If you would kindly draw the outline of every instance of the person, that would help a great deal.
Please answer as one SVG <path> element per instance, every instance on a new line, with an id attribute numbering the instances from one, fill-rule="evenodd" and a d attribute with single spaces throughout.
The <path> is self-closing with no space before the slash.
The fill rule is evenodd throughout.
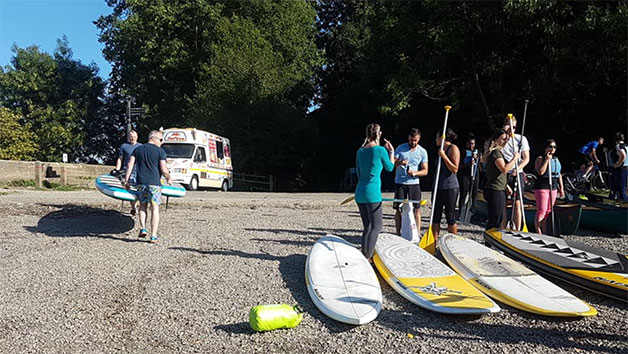
<path id="1" fill-rule="evenodd" d="M 440 228 L 440 221 L 444 207 L 446 220 L 448 225 L 447 229 L 449 233 L 457 234 L 456 205 L 459 193 L 459 186 L 457 176 L 460 158 L 460 152 L 457 146 L 452 143 L 457 137 L 454 131 L 450 128 L 448 128 L 445 136 L 445 140 L 443 141 L 442 131 L 439 131 L 436 138 L 436 145 L 440 147 L 442 143 L 443 148 L 438 151 L 441 160 L 439 177 L 437 183 L 437 191 L 434 209 L 434 219 L 432 225 L 435 241 L 437 242 Z"/>
<path id="2" fill-rule="evenodd" d="M 611 151 L 611 159 L 612 163 L 611 168 L 611 189 L 609 197 L 613 199 L 628 201 L 628 198 L 626 190 L 628 177 L 628 147 L 625 142 L 625 138 L 623 133 L 619 132 L 615 134 L 615 149 Z"/>
<path id="3" fill-rule="evenodd" d="M 151 214 L 151 231 L 150 242 L 154 243 L 158 241 L 159 211 L 159 206 L 161 202 L 161 174 L 166 178 L 168 185 L 172 183 L 171 177 L 166 164 L 166 153 L 161 147 L 163 140 L 163 132 L 154 130 L 149 133 L 148 139 L 148 143 L 136 148 L 130 158 L 127 168 L 125 178 L 125 188 L 130 189 L 130 178 L 134 167 L 137 166 L 137 187 L 140 206 L 139 215 L 141 228 L 139 234 L 140 239 L 149 235 L 146 228 L 147 210 L 148 204 L 150 204 Z"/>
<path id="4" fill-rule="evenodd" d="M 597 139 L 589 142 L 580 148 L 579 152 L 584 155 L 585 162 L 583 166 L 581 166 L 580 176 L 584 179 L 588 181 L 588 177 L 594 166 L 600 163 L 600 161 L 597 156 L 597 149 L 605 143 L 603 137 L 598 137 Z"/>
<path id="5" fill-rule="evenodd" d="M 479 171 L 481 155 L 478 149 L 476 149 L 476 141 L 475 136 L 471 133 L 468 137 L 466 143 L 465 156 L 462 160 L 457 175 L 460 188 L 460 194 L 458 207 L 461 212 L 464 208 L 466 199 L 468 194 L 472 209 L 475 205 L 475 197 L 479 184 L 480 176 Z"/>
<path id="6" fill-rule="evenodd" d="M 389 141 L 384 139 L 385 143 L 385 147 L 380 146 L 380 139 L 382 132 L 378 124 L 369 124 L 366 128 L 366 136 L 363 146 L 357 151 L 356 158 L 356 169 L 358 176 L 358 182 L 355 193 L 355 200 L 358 206 L 364 229 L 362 236 L 362 245 L 361 249 L 366 258 L 372 263 L 372 259 L 378 236 L 382 228 L 382 210 L 381 181 L 380 176 L 383 168 L 390 173 L 393 169 L 394 165 L 393 147 Z"/>
<path id="7" fill-rule="evenodd" d="M 515 152 L 512 159 L 507 164 L 502 151 L 509 140 L 509 136 L 504 129 L 499 129 L 494 132 L 484 153 L 484 157 L 486 164 L 485 174 L 486 178 L 483 194 L 487 205 L 488 217 L 488 222 L 486 226 L 486 230 L 493 228 L 500 227 L 503 221 L 506 208 L 506 192 L 512 192 L 507 183 L 507 173 L 512 169 L 515 164 L 516 159 L 520 157 L 519 153 Z"/>
<path id="8" fill-rule="evenodd" d="M 516 117 L 512 116 L 512 123 L 510 118 L 506 117 L 504 121 L 504 129 L 511 138 L 501 151 L 504 159 L 508 162 L 513 161 L 515 152 L 519 152 L 520 156 L 520 160 L 518 166 L 518 170 L 515 170 L 515 164 L 508 172 L 507 181 L 510 188 L 513 192 L 511 195 L 514 207 L 513 223 L 515 230 L 521 230 L 523 216 L 521 202 L 518 193 L 518 185 L 521 184 L 521 191 L 524 191 L 523 185 L 526 180 L 525 174 L 523 171 L 525 167 L 529 162 L 530 158 L 529 153 L 530 149 L 528 141 L 526 137 L 519 134 L 515 134 L 517 125 L 517 121 Z M 506 218 L 504 218 L 502 227 L 506 226 Z M 511 132 L 511 123 L 513 130 Z M 512 138 L 514 133 L 514 139 Z"/>
<path id="9" fill-rule="evenodd" d="M 416 128 L 411 128 L 408 134 L 408 143 L 401 144 L 396 149 L 394 154 L 395 176 L 395 190 L 394 199 L 400 199 L 421 200 L 421 193 L 419 177 L 423 177 L 427 175 L 428 171 L 428 162 L 427 151 L 418 144 L 421 137 L 421 132 Z M 395 225 L 397 234 L 401 235 L 401 211 L 399 202 L 393 202 L 393 208 L 395 211 Z M 416 220 L 417 230 L 420 233 L 421 222 L 420 203 L 413 203 L 414 211 L 414 216 Z"/>
<path id="10" fill-rule="evenodd" d="M 537 210 L 535 217 L 535 228 L 538 235 L 548 231 L 547 222 L 548 217 L 552 211 L 552 207 L 555 203 L 557 195 L 565 197 L 563 181 L 561 173 L 561 164 L 559 160 L 555 155 L 557 149 L 557 145 L 554 139 L 548 139 L 545 143 L 544 154 L 536 158 L 535 163 L 535 170 L 537 177 L 534 188 L 534 192 Z M 551 169 L 551 195 L 550 192 L 550 183 L 549 179 L 550 167 Z"/>
<path id="11" fill-rule="evenodd" d="M 126 167 L 133 152 L 136 148 L 142 145 L 142 144 L 138 142 L 138 133 L 134 130 L 130 130 L 127 134 L 127 141 L 120 146 L 118 158 L 116 162 L 116 171 L 119 171 L 120 177 L 125 176 L 126 172 Z M 131 173 L 130 179 L 129 180 L 131 185 L 136 185 L 136 168 L 134 168 Z M 131 205 L 131 215 L 136 215 L 136 209 L 137 201 L 130 201 Z"/>

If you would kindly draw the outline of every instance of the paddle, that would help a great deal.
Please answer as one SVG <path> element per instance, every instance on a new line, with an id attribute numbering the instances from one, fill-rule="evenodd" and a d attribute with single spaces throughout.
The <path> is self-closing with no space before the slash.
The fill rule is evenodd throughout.
<path id="1" fill-rule="evenodd" d="M 518 167 L 518 159 L 515 159 L 515 172 L 517 193 L 521 206 L 522 219 L 523 227 L 521 231 L 528 232 L 528 230 L 525 218 L 525 207 L 523 202 L 522 187 L 520 181 L 520 177 Z M 513 121 L 514 117 L 510 112 L 508 115 L 510 127 L 512 143 L 513 145 L 513 152 L 517 152 L 517 147 L 513 125 Z M 514 222 L 515 206 L 515 202 L 513 199 L 513 204 L 510 223 L 510 228 L 514 230 L 516 226 Z M 523 134 L 522 139 L 523 141 Z"/>
<path id="2" fill-rule="evenodd" d="M 549 172 L 548 176 L 549 182 L 549 191 L 550 189 L 549 201 L 551 213 L 551 231 L 547 232 L 556 237 L 561 237 L 560 235 L 560 231 L 556 224 L 555 220 L 554 211 L 554 204 L 552 200 L 553 187 L 552 186 L 552 164 L 553 156 L 549 161 L 548 166 Z"/>
<path id="3" fill-rule="evenodd" d="M 441 160 L 441 156 L 439 155 L 437 166 L 436 175 L 432 197 L 431 211 L 429 224 L 428 231 L 424 235 L 420 241 L 419 246 L 424 249 L 431 254 L 435 254 L 435 239 L 434 234 L 432 229 L 432 225 L 434 214 L 434 207 L 436 199 L 438 183 L 440 172 Z M 446 135 L 446 131 L 449 111 L 452 107 L 448 105 L 444 107 L 446 111 L 445 118 L 442 133 L 442 138 L 441 142 L 440 151 L 444 151 L 444 146 Z"/>
<path id="4" fill-rule="evenodd" d="M 355 195 L 352 195 L 343 200 L 340 204 L 341 206 L 346 204 L 354 200 L 355 199 Z"/>

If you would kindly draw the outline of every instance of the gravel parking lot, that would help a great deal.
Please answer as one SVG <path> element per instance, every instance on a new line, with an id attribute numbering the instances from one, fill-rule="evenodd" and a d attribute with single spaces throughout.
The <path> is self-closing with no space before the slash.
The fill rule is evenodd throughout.
<path id="1" fill-rule="evenodd" d="M 194 192 L 182 199 L 170 201 L 168 210 L 163 212 L 159 244 L 137 240 L 138 224 L 128 213 L 128 203 L 120 213 L 119 203 L 95 191 L 69 192 L 0 189 L 0 353 L 48 352 L 53 353 L 111 353 L 115 352 L 148 353 L 202 352 L 365 353 L 565 352 L 628 353 L 628 312 L 625 304 L 563 283 L 558 284 L 595 307 L 600 313 L 593 318 L 573 319 L 547 318 L 523 312 L 504 305 L 499 313 L 477 317 L 442 315 L 423 310 L 398 295 L 380 277 L 384 298 L 384 308 L 375 321 L 358 327 L 335 322 L 319 312 L 309 298 L 304 281 L 304 264 L 311 245 L 321 236 L 331 233 L 360 244 L 361 224 L 356 205 L 338 206 L 347 194 L 295 194 Z M 303 322 L 294 329 L 255 334 L 248 325 L 248 311 L 253 305 L 274 303 L 298 305 L 306 312 Z M 573 239 L 617 252 L 627 253 L 628 235 L 611 235 L 580 231 Z M 483 227 L 461 226 L 459 233 L 480 241 Z M 386 206 L 384 218 L 384 232 L 394 231 L 393 210 Z M 423 219 L 426 226 L 429 216 L 427 208 Z"/>

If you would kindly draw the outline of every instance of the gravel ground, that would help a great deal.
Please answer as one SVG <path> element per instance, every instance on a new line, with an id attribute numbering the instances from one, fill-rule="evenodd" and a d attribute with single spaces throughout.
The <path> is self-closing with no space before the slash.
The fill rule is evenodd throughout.
<path id="1" fill-rule="evenodd" d="M 294 352 L 311 353 L 499 352 L 586 352 L 627 353 L 627 305 L 563 283 L 558 284 L 598 309 L 599 316 L 574 320 L 547 318 L 523 312 L 504 305 L 499 313 L 477 317 L 440 315 L 419 308 L 398 295 L 382 280 L 384 307 L 376 321 L 357 327 L 334 322 L 318 311 L 309 298 L 304 284 L 304 264 L 311 245 L 320 237 L 328 233 L 339 235 L 356 244 L 360 244 L 361 224 L 356 205 L 337 206 L 346 194 L 285 194 L 197 192 L 170 202 L 170 209 L 162 214 L 161 241 L 157 244 L 137 241 L 138 226 L 132 217 L 119 211 L 119 203 L 95 191 L 63 192 L 0 189 L 0 353 L 46 352 L 57 353 L 89 352 L 94 353 L 128 352 L 161 353 L 184 352 Z M 298 305 L 306 312 L 303 322 L 294 329 L 255 334 L 248 325 L 248 311 L 255 304 L 284 303 Z M 614 251 L 627 253 L 627 235 L 594 235 L 589 231 L 570 238 Z M 477 240 L 481 239 L 482 227 L 462 226 L 459 233 Z M 384 232 L 393 232 L 394 225 L 392 209 L 387 207 L 384 216 Z"/>

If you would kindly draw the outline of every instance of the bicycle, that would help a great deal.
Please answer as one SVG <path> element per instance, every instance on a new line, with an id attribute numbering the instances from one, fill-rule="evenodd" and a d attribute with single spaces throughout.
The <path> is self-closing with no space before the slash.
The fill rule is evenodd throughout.
<path id="1" fill-rule="evenodd" d="M 574 172 L 565 173 L 563 176 L 566 192 L 572 194 L 578 194 L 591 191 L 600 191 L 609 189 L 608 183 L 610 176 L 609 172 L 600 169 L 596 163 L 593 168 L 589 173 L 585 174 L 579 169 Z"/>

